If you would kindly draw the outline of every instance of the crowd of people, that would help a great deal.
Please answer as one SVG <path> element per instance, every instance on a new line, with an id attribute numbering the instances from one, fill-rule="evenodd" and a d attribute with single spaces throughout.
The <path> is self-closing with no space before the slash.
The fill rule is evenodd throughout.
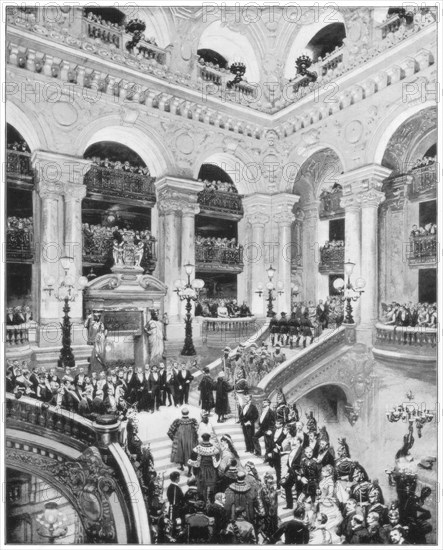
<path id="1" fill-rule="evenodd" d="M 332 249 L 337 248 L 343 248 L 345 245 L 344 240 L 334 240 L 336 239 L 329 241 L 325 241 L 324 246 L 323 244 L 322 250 Z"/>
<path id="2" fill-rule="evenodd" d="M 124 26 L 111 21 L 105 20 L 101 15 L 93 13 L 94 12 L 88 12 L 86 15 L 86 19 L 89 21 L 112 28 L 117 30 L 122 31 L 124 30 Z"/>
<path id="3" fill-rule="evenodd" d="M 32 311 L 30 306 L 26 304 L 22 306 L 8 307 L 6 311 L 6 317 L 5 321 L 7 326 L 16 326 L 25 324 L 32 320 Z"/>
<path id="4" fill-rule="evenodd" d="M 29 148 L 27 144 L 23 139 L 22 141 L 18 141 L 8 142 L 7 147 L 7 149 L 20 152 L 24 152 L 28 153 L 30 152 Z"/>
<path id="5" fill-rule="evenodd" d="M 234 183 L 230 182 L 215 181 L 203 180 L 199 179 L 198 181 L 205 183 L 205 191 L 214 191 L 232 193 L 238 193 Z"/>
<path id="6" fill-rule="evenodd" d="M 432 515 L 422 506 L 432 491 L 425 486 L 418 497 L 414 489 L 387 505 L 378 482 L 370 479 L 364 467 L 352 457 L 345 438 L 339 438 L 336 452 L 325 427 L 319 429 L 312 412 L 307 412 L 305 424 L 301 419 L 296 405 L 289 406 L 281 389 L 277 395 L 276 407 L 272 407 L 269 399 L 264 399 L 260 413 L 249 394 L 245 391 L 237 412 L 243 433 L 246 453 L 262 457 L 268 468 L 261 478 L 252 460 L 242 461 L 231 436 L 227 433 L 218 438 L 209 419 L 209 411 L 203 408 L 200 421 L 191 417 L 187 407 L 182 408 L 182 416 L 171 424 L 167 434 L 172 441 L 171 462 L 178 464 L 177 470 L 172 471 L 166 493 L 168 506 L 156 523 L 153 540 L 158 543 L 231 544 L 276 544 L 284 537 L 284 544 L 424 544 L 432 525 L 427 521 Z M 293 510 L 293 519 L 282 524 L 277 507 L 283 494 L 287 508 Z M 188 490 L 184 493 L 179 484 L 182 474 L 188 477 Z"/>
<path id="7" fill-rule="evenodd" d="M 95 165 L 110 169 L 119 170 L 126 172 L 143 175 L 149 176 L 150 172 L 148 167 L 140 165 L 133 165 L 126 161 L 123 162 L 118 160 L 112 161 L 107 158 L 103 159 L 97 156 L 91 157 L 86 157 L 86 160 L 92 161 Z"/>
<path id="8" fill-rule="evenodd" d="M 211 250 L 215 250 L 220 248 L 229 249 L 234 249 L 238 250 L 240 245 L 238 243 L 236 238 L 229 239 L 225 237 L 204 237 L 198 234 L 195 238 L 195 244 L 202 247 L 207 248 Z"/>
<path id="9" fill-rule="evenodd" d="M 25 395 L 49 404 L 75 413 L 93 420 L 97 415 L 110 414 L 124 418 L 128 410 L 147 411 L 153 413 L 163 405 L 178 407 L 188 403 L 190 385 L 193 379 L 189 365 L 174 361 L 167 366 L 162 362 L 157 365 L 135 368 L 131 366 L 117 369 L 112 368 L 98 372 L 86 373 L 84 367 L 80 367 L 74 377 L 70 368 L 66 368 L 60 378 L 55 368 L 48 370 L 39 366 L 30 367 L 27 362 L 11 361 L 7 367 L 6 391 L 13 393 L 17 396 Z"/>
<path id="10" fill-rule="evenodd" d="M 412 303 L 412 302 L 401 304 L 397 302 L 393 302 L 389 304 L 382 303 L 382 313 L 381 320 L 383 324 L 390 325 L 394 325 L 397 327 L 412 327 L 437 328 L 437 303 Z"/>
<path id="11" fill-rule="evenodd" d="M 240 318 L 251 317 L 252 315 L 249 307 L 245 301 L 239 306 L 236 299 L 209 298 L 205 298 L 198 301 L 195 308 L 195 316 L 218 318 Z"/>
<path id="12" fill-rule="evenodd" d="M 434 164 L 436 161 L 436 157 L 426 156 L 416 160 L 413 166 L 413 169 L 422 167 Z"/>
<path id="13" fill-rule="evenodd" d="M 410 239 L 414 239 L 418 237 L 425 237 L 438 234 L 437 233 L 437 225 L 434 223 L 428 223 L 423 226 L 413 225 L 410 234 Z"/>

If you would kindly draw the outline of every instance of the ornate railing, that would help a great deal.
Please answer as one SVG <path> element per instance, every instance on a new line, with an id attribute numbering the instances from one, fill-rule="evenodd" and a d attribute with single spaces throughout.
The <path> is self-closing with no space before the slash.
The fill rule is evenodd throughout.
<path id="1" fill-rule="evenodd" d="M 58 407 L 48 405 L 34 399 L 24 396 L 17 400 L 12 394 L 6 394 L 6 416 L 8 429 L 16 427 L 25 431 L 29 431 L 34 432 L 38 426 L 38 433 L 47 436 L 52 433 L 57 432 L 54 436 L 58 439 L 67 437 L 75 439 L 80 443 L 87 446 L 96 444 L 97 436 L 91 421 L 69 411 L 64 410 Z"/>
<path id="2" fill-rule="evenodd" d="M 233 268 L 241 271 L 243 268 L 243 247 L 235 248 L 212 247 L 205 245 L 195 244 L 195 257 L 197 264 L 197 270 L 201 271 L 210 270 L 228 269 L 231 271 Z"/>
<path id="3" fill-rule="evenodd" d="M 167 60 L 167 51 L 152 43 L 146 40 L 142 40 L 138 43 L 137 48 L 140 56 L 144 58 L 144 59 L 153 60 L 162 65 L 166 64 Z"/>
<path id="4" fill-rule="evenodd" d="M 303 350 L 300 354 L 295 356 L 281 364 L 268 374 L 260 381 L 259 385 L 267 394 L 279 388 L 283 388 L 286 384 L 305 371 L 337 346 L 346 344 L 345 333 L 345 328 L 341 327 L 328 336 L 324 339 Z"/>
<path id="5" fill-rule="evenodd" d="M 34 257 L 34 244 L 33 231 L 32 227 L 25 228 L 9 227 L 7 230 L 7 245 L 6 249 L 7 257 L 8 262 L 12 260 L 17 261 L 32 260 Z"/>
<path id="6" fill-rule="evenodd" d="M 318 64 L 322 76 L 327 75 L 328 71 L 332 71 L 338 67 L 342 63 L 343 59 L 343 52 L 341 48 L 333 52 L 324 59 L 319 61 Z"/>
<path id="7" fill-rule="evenodd" d="M 435 263 L 437 260 L 437 235 L 425 235 L 423 236 L 418 236 L 411 238 L 409 243 L 408 258 L 409 264 L 420 264 Z"/>
<path id="8" fill-rule="evenodd" d="M 101 41 L 106 44 L 113 44 L 117 48 L 121 48 L 123 44 L 123 37 L 125 32 L 123 27 L 117 27 L 111 26 L 93 20 L 87 17 L 83 17 L 83 22 L 85 33 L 89 38 L 102 40 Z"/>
<path id="9" fill-rule="evenodd" d="M 341 215 L 344 216 L 344 209 L 340 203 L 343 195 L 341 190 L 336 192 L 329 192 L 324 194 L 320 197 L 319 214 L 320 218 L 322 219 L 334 217 Z"/>
<path id="10" fill-rule="evenodd" d="M 437 355 L 436 347 L 438 343 L 438 336 L 436 328 L 420 327 L 404 327 L 389 325 L 385 325 L 381 323 L 376 323 L 376 329 L 374 347 L 391 350 L 399 350 L 412 349 L 415 353 Z"/>
<path id="11" fill-rule="evenodd" d="M 438 177 L 437 164 L 435 163 L 427 166 L 420 167 L 412 170 L 411 173 L 413 179 L 411 187 L 411 194 L 416 196 L 425 192 L 436 190 Z"/>
<path id="12" fill-rule="evenodd" d="M 100 227 L 89 230 L 83 226 L 83 244 L 82 248 L 83 252 L 83 263 L 88 264 L 99 264 L 101 265 L 113 263 L 113 243 L 116 238 L 115 234 L 105 227 Z M 151 274 L 155 268 L 157 259 L 156 254 L 156 240 L 152 235 L 149 240 L 143 240 L 144 244 L 144 253 L 140 265 L 142 267 Z"/>
<path id="13" fill-rule="evenodd" d="M 28 182 L 32 182 L 34 176 L 31 161 L 31 153 L 23 152 L 7 149 L 6 162 L 6 170 L 8 178 L 12 177 L 15 179 L 24 179 Z"/>
<path id="14" fill-rule="evenodd" d="M 345 250 L 344 246 L 342 247 L 338 247 L 320 248 L 320 259 L 319 270 L 322 272 L 334 272 L 339 273 L 343 272 L 344 266 L 344 262 Z"/>
<path id="15" fill-rule="evenodd" d="M 242 200 L 243 196 L 236 193 L 216 191 L 205 189 L 198 194 L 198 201 L 202 211 L 225 213 L 243 217 L 243 209 Z"/>
<path id="16" fill-rule="evenodd" d="M 144 203 L 154 204 L 156 199 L 154 182 L 155 178 L 150 176 L 133 173 L 115 169 L 92 165 L 90 169 L 85 176 L 84 181 L 87 187 L 88 193 L 95 193 L 110 197 L 115 197 L 131 199 L 141 201 Z"/>
<path id="17" fill-rule="evenodd" d="M 389 33 L 395 33 L 400 27 L 402 23 L 400 17 L 396 14 L 384 22 L 379 25 L 379 27 L 381 34 L 381 38 L 384 40 Z"/>
<path id="18" fill-rule="evenodd" d="M 11 347 L 21 346 L 29 343 L 29 324 L 25 324 L 17 325 L 6 325 L 6 346 Z"/>

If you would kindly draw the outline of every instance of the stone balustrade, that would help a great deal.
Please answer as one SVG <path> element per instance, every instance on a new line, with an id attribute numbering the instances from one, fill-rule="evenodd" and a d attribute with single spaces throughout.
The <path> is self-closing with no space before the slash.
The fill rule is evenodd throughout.
<path id="1" fill-rule="evenodd" d="M 6 346 L 11 348 L 25 345 L 29 344 L 29 333 L 30 325 L 27 323 L 17 325 L 6 325 Z"/>
<path id="2" fill-rule="evenodd" d="M 375 326 L 376 331 L 375 336 L 374 348 L 378 348 L 386 350 L 425 355 L 436 356 L 437 351 L 436 347 L 438 343 L 438 336 L 436 328 L 420 327 L 421 326 L 413 327 L 409 326 L 405 327 L 390 325 L 385 325 L 378 322 Z"/>
<path id="3" fill-rule="evenodd" d="M 219 191 L 205 189 L 198 194 L 198 200 L 201 212 L 208 214 L 226 214 L 230 217 L 235 217 L 235 219 L 240 219 L 243 215 L 243 209 L 242 200 L 243 196 L 236 193 Z"/>
<path id="4" fill-rule="evenodd" d="M 18 399 L 11 394 L 6 393 L 6 415 L 8 428 L 12 428 L 16 427 L 24 430 L 47 435 L 52 433 L 54 438 L 58 439 L 65 438 L 69 438 L 78 441 L 77 447 L 95 445 L 97 442 L 97 435 L 94 429 L 91 421 L 69 411 L 64 410 L 58 407 L 48 405 L 37 400 L 24 396 Z"/>
<path id="5" fill-rule="evenodd" d="M 95 21 L 86 15 L 83 19 L 83 32 L 90 38 L 101 41 L 105 44 L 113 45 L 117 48 L 121 48 L 123 44 L 123 39 L 125 32 L 123 26 L 109 25 L 104 22 Z"/>
<path id="6" fill-rule="evenodd" d="M 323 340 L 317 342 L 305 349 L 299 354 L 289 359 L 275 368 L 260 381 L 259 386 L 268 395 L 279 388 L 284 388 L 286 384 L 293 380 L 297 376 L 305 372 L 317 362 L 335 348 L 339 346 L 347 343 L 345 334 L 346 328 L 342 327 L 335 330 Z"/>
<path id="7" fill-rule="evenodd" d="M 201 317 L 202 327 L 202 339 L 208 346 L 217 348 L 228 344 L 232 347 L 235 342 L 238 345 L 253 334 L 261 329 L 260 325 L 255 317 L 235 318 L 217 318 Z"/>
<path id="8" fill-rule="evenodd" d="M 320 248 L 320 258 L 319 271 L 327 273 L 342 273 L 344 268 L 345 254 L 345 246 L 340 246 L 338 247 L 330 247 L 326 248 L 324 247 Z"/>

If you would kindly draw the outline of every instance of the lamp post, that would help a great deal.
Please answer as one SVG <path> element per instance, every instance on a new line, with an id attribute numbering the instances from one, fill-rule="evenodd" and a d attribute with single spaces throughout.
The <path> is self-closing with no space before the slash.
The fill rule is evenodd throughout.
<path id="1" fill-rule="evenodd" d="M 60 262 L 65 272 L 65 276 L 60 281 L 55 296 L 59 301 L 64 302 L 63 310 L 64 314 L 61 325 L 62 333 L 62 346 L 58 363 L 58 367 L 75 367 L 75 360 L 71 345 L 71 330 L 72 324 L 69 317 L 70 309 L 69 303 L 75 300 L 79 292 L 83 290 L 87 285 L 88 281 L 87 277 L 81 276 L 77 282 L 77 289 L 75 278 L 69 272 L 74 262 L 74 258 L 67 256 L 60 257 Z M 55 278 L 50 276 L 46 278 L 46 286 L 45 290 L 51 295 L 54 290 Z"/>
<path id="2" fill-rule="evenodd" d="M 346 310 L 346 315 L 344 319 L 344 324 L 354 324 L 354 320 L 352 314 L 353 309 L 351 303 L 353 301 L 357 301 L 360 297 L 366 284 L 365 280 L 361 277 L 356 279 L 355 284 L 351 284 L 351 277 L 355 264 L 349 260 L 344 265 L 345 277 L 347 278 L 347 282 L 340 278 L 336 279 L 333 284 L 334 288 L 344 295 L 340 297 L 343 302 L 347 301 Z"/>
<path id="3" fill-rule="evenodd" d="M 273 303 L 276 298 L 273 293 L 274 290 L 276 290 L 275 286 L 273 282 L 273 278 L 275 274 L 275 269 L 271 266 L 267 269 L 268 281 L 266 284 L 266 288 L 268 291 L 268 295 L 267 300 L 268 304 L 267 309 L 267 317 L 273 317 L 274 313 L 273 308 Z M 261 297 L 264 291 L 263 283 L 259 283 L 257 286 L 258 289 L 255 292 Z M 284 292 L 282 283 L 278 281 L 277 286 L 277 292 L 280 296 Z"/>
<path id="4" fill-rule="evenodd" d="M 184 344 L 181 355 L 188 356 L 193 356 L 197 354 L 193 343 L 192 332 L 192 320 L 191 313 L 192 307 L 191 302 L 197 300 L 200 292 L 204 285 L 204 281 L 200 279 L 195 279 L 191 281 L 190 277 L 194 267 L 192 264 L 188 263 L 184 265 L 187 276 L 187 282 L 180 280 L 176 280 L 174 284 L 176 292 L 181 301 L 186 301 L 185 332 L 185 337 Z"/>
<path id="5" fill-rule="evenodd" d="M 56 539 L 65 536 L 67 532 L 67 524 L 66 526 L 67 519 L 66 515 L 62 513 L 58 510 L 58 504 L 55 502 L 49 502 L 45 504 L 45 510 L 37 516 L 37 522 L 41 525 L 37 529 L 37 533 L 42 537 L 47 538 L 50 544 L 54 544 Z"/>

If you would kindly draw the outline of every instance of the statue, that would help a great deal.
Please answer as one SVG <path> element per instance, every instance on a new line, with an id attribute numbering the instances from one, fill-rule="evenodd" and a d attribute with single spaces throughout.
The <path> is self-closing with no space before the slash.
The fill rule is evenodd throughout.
<path id="1" fill-rule="evenodd" d="M 113 255 L 114 265 L 121 265 L 123 262 L 123 243 L 119 243 L 116 239 L 113 242 Z"/>
<path id="2" fill-rule="evenodd" d="M 102 321 L 99 321 L 95 337 L 93 349 L 90 362 L 92 372 L 97 372 L 107 368 L 104 359 L 107 331 Z"/>
<path id="3" fill-rule="evenodd" d="M 135 266 L 140 268 L 140 264 L 143 258 L 144 252 L 144 243 L 145 242 L 141 241 L 136 245 L 134 258 L 135 260 Z"/>
<path id="4" fill-rule="evenodd" d="M 148 339 L 149 362 L 152 366 L 152 364 L 161 360 L 162 360 L 164 351 L 163 328 L 163 323 L 159 321 L 157 312 L 155 310 L 151 310 L 150 315 L 150 319 L 146 325 L 145 329 L 146 333 L 147 331 Z"/>

